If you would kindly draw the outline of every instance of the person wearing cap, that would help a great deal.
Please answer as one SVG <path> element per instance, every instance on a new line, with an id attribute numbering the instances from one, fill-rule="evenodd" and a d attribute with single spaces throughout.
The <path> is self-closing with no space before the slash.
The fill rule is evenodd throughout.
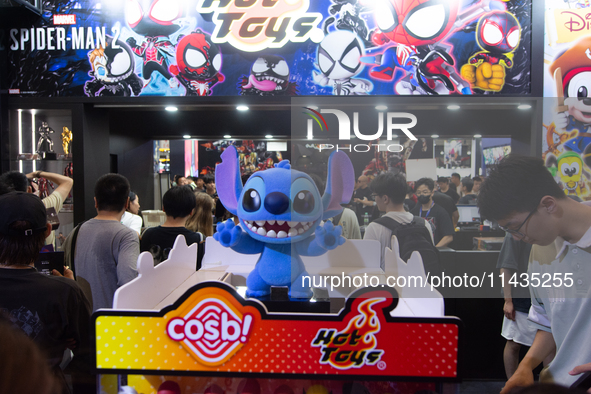
<path id="1" fill-rule="evenodd" d="M 458 193 L 450 187 L 450 182 L 448 178 L 446 177 L 438 177 L 437 179 L 437 183 L 441 192 L 442 193 L 447 195 L 452 198 L 454 204 L 457 204 L 460 197 Z"/>
<path id="2" fill-rule="evenodd" d="M 30 192 L 34 192 L 31 185 L 33 185 L 32 181 L 35 179 L 43 178 L 57 185 L 52 193 L 48 196 L 42 199 L 43 203 L 46 208 L 55 208 L 57 214 L 59 213 L 73 186 L 73 180 L 69 177 L 54 173 L 43 171 L 37 171 L 26 174 L 26 175 L 17 171 L 11 171 L 0 175 L 0 182 L 5 184 L 10 191 Z M 54 245 L 55 241 L 55 232 L 51 231 L 49 235 L 45 241 L 45 245 Z"/>
<path id="3" fill-rule="evenodd" d="M 0 217 L 0 310 L 5 311 L 12 323 L 23 331 L 44 350 L 54 371 L 59 372 L 59 365 L 67 348 L 73 349 L 75 355 L 83 359 L 90 354 L 90 340 L 89 336 L 91 308 L 87 299 L 73 277 L 72 271 L 65 267 L 63 278 L 55 269 L 52 277 L 35 271 L 34 263 L 51 228 L 46 218 L 46 209 L 41 200 L 35 195 L 23 192 L 11 192 L 0 196 L 0 206 L 2 210 Z"/>
<path id="4" fill-rule="evenodd" d="M 93 218 L 81 224 L 69 234 L 63 246 L 66 262 L 72 263 L 78 281 L 82 279 L 91 287 L 93 311 L 102 308 L 112 308 L 115 291 L 121 286 L 129 282 L 137 277 L 137 261 L 139 253 L 139 238 L 136 232 L 121 224 L 121 218 L 129 203 L 130 184 L 124 176 L 117 174 L 106 174 L 99 178 L 95 185 L 94 196 L 97 215 Z"/>

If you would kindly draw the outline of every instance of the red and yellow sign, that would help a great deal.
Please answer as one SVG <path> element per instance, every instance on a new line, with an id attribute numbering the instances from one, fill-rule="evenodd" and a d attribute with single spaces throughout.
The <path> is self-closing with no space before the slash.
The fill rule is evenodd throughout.
<path id="1" fill-rule="evenodd" d="M 208 375 L 245 373 L 307 375 L 311 374 L 385 377 L 430 377 L 439 379 L 456 379 L 458 371 L 458 352 L 459 320 L 452 318 L 391 318 L 390 313 L 397 305 L 397 295 L 393 289 L 363 289 L 353 294 L 339 315 L 268 313 L 262 303 L 254 299 L 243 300 L 231 286 L 218 282 L 206 282 L 193 287 L 175 304 L 159 312 L 102 311 L 95 314 L 96 356 L 96 367 L 99 374 L 124 370 L 128 373 L 162 373 L 166 371 L 181 371 Z"/>

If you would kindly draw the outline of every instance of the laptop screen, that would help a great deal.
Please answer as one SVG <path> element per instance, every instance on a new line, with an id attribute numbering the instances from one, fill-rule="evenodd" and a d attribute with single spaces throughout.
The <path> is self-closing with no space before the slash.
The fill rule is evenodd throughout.
<path id="1" fill-rule="evenodd" d="M 480 216 L 478 207 L 475 205 L 458 205 L 457 207 L 459 214 L 459 218 L 458 223 L 471 223 L 480 222 Z"/>

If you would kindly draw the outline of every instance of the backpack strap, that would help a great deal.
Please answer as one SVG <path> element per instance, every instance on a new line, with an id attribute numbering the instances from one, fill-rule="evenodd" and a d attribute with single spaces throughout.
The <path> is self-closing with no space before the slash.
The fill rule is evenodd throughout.
<path id="1" fill-rule="evenodd" d="M 330 219 L 334 225 L 334 226 L 338 226 L 341 219 L 343 215 L 344 209 L 339 214 Z"/>
<path id="2" fill-rule="evenodd" d="M 73 271 L 74 277 L 76 279 L 75 260 L 76 245 L 78 234 L 78 233 L 81 227 L 86 221 L 84 221 L 78 225 L 74 230 L 72 237 L 70 253 L 70 263 L 71 267 L 69 268 Z"/>
<path id="3" fill-rule="evenodd" d="M 381 225 L 389 229 L 394 233 L 395 233 L 396 229 L 400 227 L 403 224 L 401 224 L 392 218 L 386 216 L 382 216 L 374 221 L 373 222 Z"/>

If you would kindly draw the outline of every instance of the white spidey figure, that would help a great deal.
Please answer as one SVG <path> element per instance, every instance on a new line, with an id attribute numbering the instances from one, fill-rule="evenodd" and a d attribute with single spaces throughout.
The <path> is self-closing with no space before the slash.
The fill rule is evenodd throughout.
<path id="1" fill-rule="evenodd" d="M 343 30 L 338 30 L 327 34 L 318 47 L 317 57 L 318 67 L 321 73 L 313 72 L 314 79 L 315 83 L 324 86 L 333 85 L 333 95 L 366 95 L 373 89 L 373 85 L 370 81 L 363 79 L 353 79 L 353 77 L 361 72 L 365 66 L 359 60 L 364 54 L 365 50 L 361 42 L 354 32 Z"/>

